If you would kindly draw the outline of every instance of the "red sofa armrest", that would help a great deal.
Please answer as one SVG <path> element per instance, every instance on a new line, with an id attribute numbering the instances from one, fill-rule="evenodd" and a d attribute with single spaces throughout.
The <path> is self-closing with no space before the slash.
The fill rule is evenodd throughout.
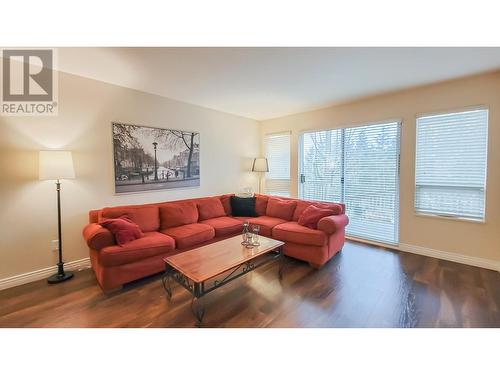
<path id="1" fill-rule="evenodd" d="M 345 227 L 349 221 L 348 217 L 344 213 L 339 215 L 334 215 L 325 217 L 319 220 L 317 228 L 320 230 L 325 232 L 329 234 L 333 234 L 340 229 Z"/>
<path id="2" fill-rule="evenodd" d="M 105 247 L 110 246 L 116 245 L 115 239 L 112 233 L 107 229 L 98 224 L 94 223 L 90 223 L 85 226 L 83 230 L 83 236 L 88 246 L 92 249 L 96 250 L 100 250 Z"/>

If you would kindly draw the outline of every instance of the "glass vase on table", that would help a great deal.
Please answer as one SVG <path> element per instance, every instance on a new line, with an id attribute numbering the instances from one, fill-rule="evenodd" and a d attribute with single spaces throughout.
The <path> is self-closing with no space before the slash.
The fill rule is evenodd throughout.
<path id="1" fill-rule="evenodd" d="M 247 246 L 250 244 L 251 240 L 251 234 L 249 230 L 249 222 L 247 221 L 246 220 L 243 224 L 242 236 L 242 240 L 241 244 L 246 247 Z"/>
<path id="2" fill-rule="evenodd" d="M 252 242 L 251 242 L 253 246 L 258 246 L 260 245 L 259 238 L 260 226 L 258 225 L 253 225 L 252 228 Z"/>

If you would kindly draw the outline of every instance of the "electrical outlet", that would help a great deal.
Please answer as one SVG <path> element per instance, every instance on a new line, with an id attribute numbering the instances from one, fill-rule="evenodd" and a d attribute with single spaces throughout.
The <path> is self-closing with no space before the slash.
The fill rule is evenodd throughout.
<path id="1" fill-rule="evenodd" d="M 51 240 L 51 250 L 54 251 L 58 251 L 59 249 L 59 241 L 57 240 Z"/>

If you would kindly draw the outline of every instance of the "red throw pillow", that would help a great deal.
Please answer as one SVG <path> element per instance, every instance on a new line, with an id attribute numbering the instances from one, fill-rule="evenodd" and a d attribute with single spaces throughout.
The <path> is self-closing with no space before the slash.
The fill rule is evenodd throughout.
<path id="1" fill-rule="evenodd" d="M 318 221 L 324 217 L 330 216 L 335 214 L 334 210 L 329 209 L 321 208 L 311 205 L 305 209 L 299 218 L 298 224 L 312 229 L 317 229 Z"/>
<path id="2" fill-rule="evenodd" d="M 290 200 L 282 200 L 274 198 L 269 198 L 266 210 L 266 215 L 269 216 L 283 219 L 284 220 L 291 221 L 296 207 L 296 201 Z"/>
<path id="3" fill-rule="evenodd" d="M 140 238 L 144 236 L 138 225 L 132 221 L 129 217 L 124 215 L 119 218 L 111 219 L 106 219 L 98 223 L 104 227 L 111 231 L 115 238 L 117 244 L 121 246 L 127 243 Z"/>
<path id="4" fill-rule="evenodd" d="M 294 213 L 293 221 L 298 221 L 301 215 L 305 209 L 312 205 L 319 208 L 325 209 L 329 209 L 334 211 L 334 215 L 342 214 L 343 209 L 341 205 L 336 203 L 323 202 L 315 201 L 310 201 L 298 200 L 296 209 Z"/>
<path id="5" fill-rule="evenodd" d="M 218 217 L 226 216 L 226 212 L 225 212 L 223 204 L 219 198 L 214 197 L 214 198 L 201 199 L 197 203 L 199 218 L 200 221 Z"/>

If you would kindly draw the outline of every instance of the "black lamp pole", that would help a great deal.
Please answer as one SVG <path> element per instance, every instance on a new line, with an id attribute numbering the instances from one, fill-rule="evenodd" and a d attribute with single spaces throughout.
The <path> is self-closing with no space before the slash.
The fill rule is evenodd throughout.
<path id="1" fill-rule="evenodd" d="M 56 182 L 57 199 L 58 217 L 58 252 L 59 260 L 57 264 L 58 270 L 57 274 L 52 275 L 47 280 L 49 284 L 53 284 L 68 280 L 73 277 L 73 272 L 64 272 L 64 264 L 62 260 L 62 245 L 61 222 L 61 209 L 60 196 L 61 184 L 58 178 Z"/>
<path id="2" fill-rule="evenodd" d="M 155 158 L 154 161 L 154 169 L 155 167 L 154 176 L 154 180 L 158 180 L 157 165 L 157 147 L 158 143 L 157 142 L 153 142 Z"/>

